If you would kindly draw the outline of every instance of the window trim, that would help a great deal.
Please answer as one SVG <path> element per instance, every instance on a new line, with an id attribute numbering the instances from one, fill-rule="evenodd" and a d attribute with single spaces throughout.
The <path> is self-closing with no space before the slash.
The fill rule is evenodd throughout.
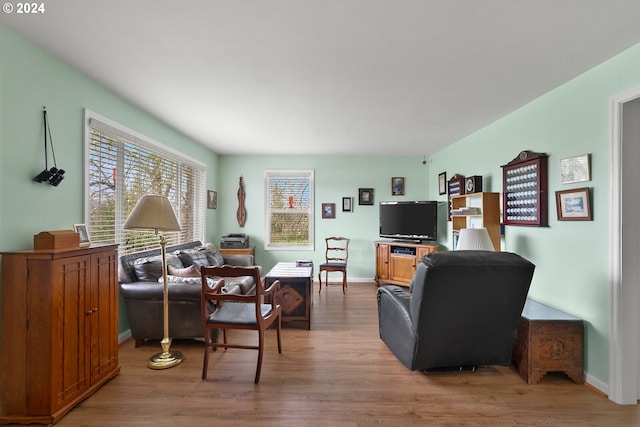
<path id="1" fill-rule="evenodd" d="M 302 251 L 315 251 L 315 237 L 314 233 L 315 225 L 315 208 L 314 199 L 315 195 L 314 182 L 314 170 L 298 170 L 276 169 L 269 169 L 264 171 L 265 201 L 265 232 L 264 247 L 265 251 L 293 250 Z M 269 205 L 270 196 L 269 187 L 269 179 L 273 177 L 303 177 L 309 179 L 310 189 L 309 222 L 309 243 L 302 245 L 280 244 L 275 244 L 271 243 L 271 209 Z"/>
<path id="2" fill-rule="evenodd" d="M 144 135 L 117 122 L 85 108 L 83 113 L 83 134 L 84 144 L 83 167 L 84 180 L 83 191 L 83 211 L 84 222 L 89 228 L 90 216 L 90 205 L 91 201 L 89 196 L 90 176 L 90 166 L 91 124 L 94 119 L 97 122 L 108 132 L 128 140 L 138 145 L 142 148 L 173 159 L 199 170 L 203 173 L 202 186 L 195 195 L 203 204 L 201 212 L 202 234 L 197 240 L 203 240 L 206 235 L 206 228 L 207 222 L 205 217 L 206 199 L 206 186 L 207 166 L 206 164 L 188 156 L 181 152 Z M 116 241 L 121 238 L 120 234 L 123 230 L 116 230 Z M 122 195 L 116 195 L 122 198 Z"/>

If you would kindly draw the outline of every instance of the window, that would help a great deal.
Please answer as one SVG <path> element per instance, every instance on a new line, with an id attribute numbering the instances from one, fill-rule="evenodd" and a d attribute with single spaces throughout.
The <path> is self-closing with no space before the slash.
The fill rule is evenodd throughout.
<path id="1" fill-rule="evenodd" d="M 266 170 L 265 175 L 266 213 L 265 250 L 314 250 L 313 186 L 314 175 L 313 171 Z"/>
<path id="2" fill-rule="evenodd" d="M 183 231 L 164 234 L 168 245 L 204 239 L 204 227 L 206 166 L 140 134 L 89 111 L 85 111 L 86 139 L 85 147 L 86 177 L 86 220 L 92 242 L 119 244 L 120 255 L 158 248 L 158 239 L 153 232 L 125 231 L 122 226 L 138 200 L 145 194 L 159 194 L 168 196 Z"/>

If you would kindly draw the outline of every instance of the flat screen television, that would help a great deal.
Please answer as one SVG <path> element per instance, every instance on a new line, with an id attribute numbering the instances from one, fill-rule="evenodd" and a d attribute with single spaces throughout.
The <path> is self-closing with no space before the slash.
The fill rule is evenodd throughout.
<path id="1" fill-rule="evenodd" d="M 379 203 L 379 237 L 405 240 L 418 241 L 437 240 L 437 201 L 386 201 Z"/>

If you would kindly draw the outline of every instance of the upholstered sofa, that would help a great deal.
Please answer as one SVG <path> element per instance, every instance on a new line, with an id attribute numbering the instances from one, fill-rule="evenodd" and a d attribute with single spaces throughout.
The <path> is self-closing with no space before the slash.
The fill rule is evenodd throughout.
<path id="1" fill-rule="evenodd" d="M 203 338 L 203 328 L 200 310 L 201 288 L 200 265 L 221 265 L 226 264 L 246 266 L 256 265 L 253 255 L 238 254 L 222 255 L 214 245 L 195 241 L 189 243 L 167 247 L 168 290 L 169 310 L 169 334 L 171 338 Z M 163 290 L 161 253 L 159 249 L 121 256 L 119 260 L 119 287 L 128 318 L 132 336 L 137 347 L 149 339 L 162 339 L 164 334 Z M 255 285 L 253 277 L 242 277 L 225 280 L 225 291 L 231 293 L 249 294 L 255 291 Z"/>
<path id="2" fill-rule="evenodd" d="M 424 370 L 471 368 L 489 365 L 510 365 L 518 324 L 525 303 L 535 266 L 530 262 L 514 253 L 468 250 L 431 253 L 420 260 L 409 289 L 391 285 L 380 286 L 377 293 L 380 337 L 401 363 L 411 370 Z"/>

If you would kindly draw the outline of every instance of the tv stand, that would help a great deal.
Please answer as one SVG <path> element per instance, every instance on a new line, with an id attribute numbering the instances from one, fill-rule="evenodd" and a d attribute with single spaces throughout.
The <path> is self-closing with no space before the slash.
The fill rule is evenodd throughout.
<path id="1" fill-rule="evenodd" d="M 417 264 L 421 258 L 429 253 L 439 250 L 437 244 L 432 245 L 402 241 L 375 241 L 376 253 L 376 272 L 375 281 L 377 286 L 384 284 L 394 284 L 402 286 L 409 286 L 415 272 Z"/>

